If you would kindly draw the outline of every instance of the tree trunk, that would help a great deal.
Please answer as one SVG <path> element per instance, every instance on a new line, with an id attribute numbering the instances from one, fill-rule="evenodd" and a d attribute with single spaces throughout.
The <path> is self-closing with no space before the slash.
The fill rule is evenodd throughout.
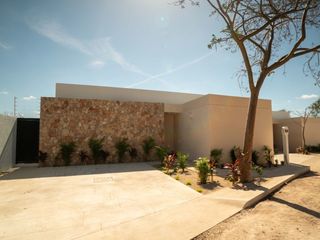
<path id="1" fill-rule="evenodd" d="M 302 141 L 303 139 L 302 144 L 302 148 L 304 154 L 305 152 L 305 144 L 306 146 L 305 141 L 306 143 L 305 136 L 305 122 L 302 127 Z"/>
<path id="2" fill-rule="evenodd" d="M 254 130 L 256 115 L 257 106 L 258 100 L 259 92 L 258 88 L 251 91 L 251 93 L 249 107 L 248 111 L 245 136 L 243 154 L 244 152 L 244 155 L 240 162 L 240 180 L 242 183 L 247 182 L 251 182 L 252 180 L 251 170 L 252 168 L 252 162 L 251 164 L 252 156 L 253 142 L 254 134 Z"/>
<path id="3" fill-rule="evenodd" d="M 308 116 L 309 117 L 305 112 L 305 114 L 302 120 L 303 121 L 302 128 L 302 141 L 303 139 L 302 146 L 303 154 L 307 153 L 306 152 L 306 145 L 305 132 L 306 124 L 308 120 Z"/>

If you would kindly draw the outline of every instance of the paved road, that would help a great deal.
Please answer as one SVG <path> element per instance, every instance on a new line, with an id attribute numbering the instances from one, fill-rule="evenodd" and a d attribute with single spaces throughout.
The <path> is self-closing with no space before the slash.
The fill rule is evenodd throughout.
<path id="1" fill-rule="evenodd" d="M 229 219 L 217 225 L 196 238 L 197 240 L 204 239 L 220 239 L 227 240 L 232 239 L 247 240 L 268 239 L 281 240 L 286 239 L 290 240 L 299 239 L 320 239 L 320 155 L 309 158 L 307 164 L 311 166 L 311 172 L 293 181 L 279 191 L 267 200 L 260 203 L 251 209 L 245 210 Z"/>

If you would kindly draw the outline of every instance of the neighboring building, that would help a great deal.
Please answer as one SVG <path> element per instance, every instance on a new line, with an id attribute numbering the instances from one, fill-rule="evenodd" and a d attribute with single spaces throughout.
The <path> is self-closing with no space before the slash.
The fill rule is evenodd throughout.
<path id="1" fill-rule="evenodd" d="M 289 151 L 295 153 L 297 148 L 302 146 L 303 140 L 302 134 L 303 118 L 299 117 L 291 118 L 289 112 L 283 110 L 281 111 L 275 111 L 272 113 L 273 117 L 273 125 L 274 147 L 275 149 L 281 152 L 283 151 L 282 143 L 281 128 L 286 125 L 289 129 Z M 305 133 L 306 145 L 316 145 L 320 144 L 320 118 L 309 117 L 306 124 Z"/>
<path id="2" fill-rule="evenodd" d="M 78 150 L 87 150 L 87 142 L 92 137 L 105 137 L 105 148 L 111 152 L 111 158 L 115 158 L 114 142 L 121 138 L 128 138 L 128 142 L 141 150 L 142 141 L 149 136 L 153 137 L 159 145 L 166 145 L 172 149 L 189 153 L 192 160 L 201 156 L 209 156 L 211 148 L 222 148 L 224 153 L 223 159 L 228 162 L 230 149 L 235 145 L 242 146 L 244 137 L 248 105 L 248 98 L 216 95 L 205 95 L 132 89 L 66 84 L 57 83 L 56 88 L 56 98 L 42 97 L 41 102 L 40 127 L 40 150 L 46 152 L 53 157 L 57 154 L 60 142 L 70 140 L 75 141 L 79 146 Z M 261 150 L 264 144 L 273 147 L 271 100 L 259 100 L 257 112 L 254 140 L 254 149 Z"/>

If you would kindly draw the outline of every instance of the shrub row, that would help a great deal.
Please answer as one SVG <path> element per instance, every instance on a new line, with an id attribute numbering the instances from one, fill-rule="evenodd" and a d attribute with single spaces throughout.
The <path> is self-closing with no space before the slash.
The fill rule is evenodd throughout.
<path id="1" fill-rule="evenodd" d="M 58 154 L 54 157 L 54 161 L 51 165 L 47 162 L 48 154 L 45 152 L 39 152 L 38 158 L 40 165 L 67 166 L 71 164 L 81 164 L 85 165 L 90 164 L 102 164 L 108 162 L 108 157 L 110 156 L 110 152 L 104 149 L 103 150 L 103 146 L 104 138 L 99 139 L 95 138 L 91 138 L 88 142 L 89 154 L 87 151 L 81 150 L 76 151 L 77 147 L 76 143 L 72 141 L 68 142 L 64 142 L 59 145 L 59 150 Z M 138 149 L 130 145 L 127 138 L 122 138 L 117 141 L 114 146 L 116 150 L 117 158 L 117 162 L 123 162 L 127 154 L 132 161 L 136 161 L 139 155 Z M 156 141 L 151 137 L 147 137 L 142 143 L 143 157 L 145 161 L 151 160 L 150 158 L 152 150 L 156 149 Z M 73 158 L 76 161 L 72 162 Z"/>

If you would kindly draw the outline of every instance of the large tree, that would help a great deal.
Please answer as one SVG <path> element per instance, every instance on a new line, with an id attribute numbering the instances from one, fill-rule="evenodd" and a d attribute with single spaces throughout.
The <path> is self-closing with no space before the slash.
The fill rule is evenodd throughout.
<path id="1" fill-rule="evenodd" d="M 220 33 L 214 34 L 210 42 L 209 47 L 218 46 L 239 50 L 243 59 L 243 69 L 240 71 L 245 74 L 250 95 L 243 149 L 244 156 L 240 164 L 241 182 L 247 182 L 252 180 L 251 171 L 251 161 L 257 105 L 260 91 L 267 77 L 274 73 L 278 69 L 297 57 L 306 56 L 306 61 L 304 67 L 302 66 L 306 73 L 311 73 L 315 79 L 315 84 L 320 86 L 319 56 L 320 48 L 320 36 L 319 32 L 320 20 L 320 0 L 206 0 L 209 6 L 212 10 L 212 15 L 217 17 L 224 23 L 224 27 Z M 187 0 L 180 0 L 175 3 L 183 7 L 188 3 L 195 5 L 199 5 L 201 1 Z M 316 39 L 311 39 L 309 34 L 312 30 Z"/>

